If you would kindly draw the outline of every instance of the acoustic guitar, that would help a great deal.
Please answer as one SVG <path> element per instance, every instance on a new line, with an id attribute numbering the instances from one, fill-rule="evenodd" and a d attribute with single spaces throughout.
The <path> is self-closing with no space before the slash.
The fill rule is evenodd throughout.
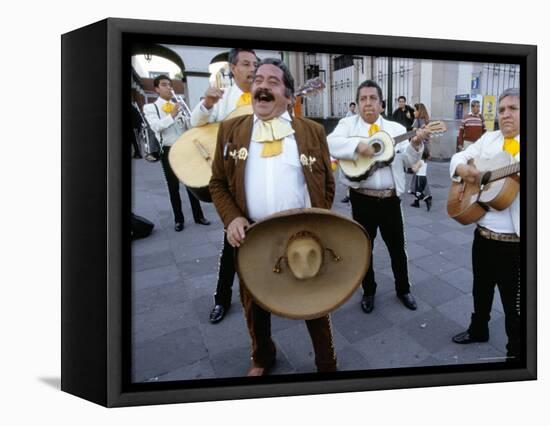
<path id="1" fill-rule="evenodd" d="M 184 132 L 173 145 L 169 154 L 169 163 L 176 176 L 201 202 L 212 202 L 208 187 L 212 173 L 211 167 L 216 146 L 217 135 L 220 122 L 216 122 L 192 128 Z M 325 88 L 325 84 L 319 76 L 307 81 L 295 91 L 295 96 L 310 96 L 319 92 Z M 245 105 L 234 109 L 224 120 L 229 120 L 236 117 L 253 114 L 252 105 Z"/>
<path id="2" fill-rule="evenodd" d="M 355 160 L 338 160 L 343 173 L 351 181 L 360 181 L 366 179 L 376 170 L 381 167 L 391 164 L 395 155 L 395 145 L 416 135 L 416 130 L 414 130 L 392 138 L 386 131 L 379 131 L 370 137 L 356 136 L 362 138 L 362 142 L 370 145 L 373 149 L 374 153 L 373 157 L 360 156 Z M 430 136 L 436 136 L 444 133 L 447 129 L 445 123 L 441 121 L 433 121 L 422 128 L 429 131 Z"/>
<path id="3" fill-rule="evenodd" d="M 481 173 L 479 181 L 474 183 L 462 182 L 453 182 L 449 190 L 447 206 L 448 215 L 459 223 L 466 225 L 474 223 L 483 217 L 489 209 L 503 210 L 511 205 L 519 191 L 520 183 L 519 175 L 520 165 L 508 152 L 502 151 L 496 156 L 489 160 L 479 159 L 472 159 L 467 163 L 475 166 Z"/>

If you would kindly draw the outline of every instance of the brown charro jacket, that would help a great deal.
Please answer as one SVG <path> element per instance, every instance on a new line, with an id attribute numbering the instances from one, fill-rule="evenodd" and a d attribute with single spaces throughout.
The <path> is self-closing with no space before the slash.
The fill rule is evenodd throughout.
<path id="1" fill-rule="evenodd" d="M 222 122 L 218 131 L 217 144 L 212 169 L 212 176 L 209 187 L 213 202 L 226 228 L 237 217 L 242 216 L 249 219 L 247 212 L 244 182 L 246 162 L 253 129 L 253 115 L 246 115 Z M 293 117 L 292 122 L 303 172 L 311 201 L 312 207 L 330 209 L 334 198 L 335 185 L 324 128 L 319 124 L 305 118 Z"/>

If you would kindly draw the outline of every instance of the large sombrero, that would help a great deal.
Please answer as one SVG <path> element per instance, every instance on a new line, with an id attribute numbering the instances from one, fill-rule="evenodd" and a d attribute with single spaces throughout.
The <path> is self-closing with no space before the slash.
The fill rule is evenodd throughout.
<path id="1" fill-rule="evenodd" d="M 315 319 L 333 311 L 345 302 L 354 293 L 369 268 L 371 248 L 369 237 L 363 227 L 356 222 L 346 217 L 324 209 L 310 208 L 287 210 L 270 216 L 254 224 L 247 230 L 245 241 L 237 251 L 236 262 L 240 279 L 261 307 L 277 315 L 294 319 Z"/>

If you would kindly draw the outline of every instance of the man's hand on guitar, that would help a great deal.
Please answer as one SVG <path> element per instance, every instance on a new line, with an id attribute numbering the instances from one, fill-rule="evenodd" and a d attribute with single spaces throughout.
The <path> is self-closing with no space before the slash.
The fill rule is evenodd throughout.
<path id="1" fill-rule="evenodd" d="M 371 145 L 368 144 L 363 142 L 359 142 L 357 146 L 356 151 L 360 156 L 369 157 L 369 158 L 373 157 L 375 153 L 374 150 Z"/>
<path id="2" fill-rule="evenodd" d="M 214 87 L 210 87 L 206 90 L 203 101 L 203 105 L 208 109 L 211 109 L 223 96 L 223 90 Z"/>
<path id="3" fill-rule="evenodd" d="M 457 166 L 455 174 L 459 176 L 465 181 L 472 184 L 480 181 L 481 173 L 476 167 L 469 165 L 462 164 Z"/>
<path id="4" fill-rule="evenodd" d="M 412 141 L 413 145 L 418 146 L 423 142 L 421 141 L 428 139 L 431 133 L 428 129 L 422 128 L 416 130 L 416 135 L 412 138 L 411 139 L 411 143 Z"/>
<path id="5" fill-rule="evenodd" d="M 245 237 L 245 231 L 250 224 L 245 217 L 237 217 L 231 222 L 227 228 L 227 239 L 232 247 L 239 247 L 242 242 L 244 241 Z"/>

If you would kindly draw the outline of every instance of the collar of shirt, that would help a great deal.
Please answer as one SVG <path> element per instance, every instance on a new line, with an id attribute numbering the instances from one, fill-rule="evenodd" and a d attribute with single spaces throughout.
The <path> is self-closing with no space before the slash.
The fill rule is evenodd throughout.
<path id="1" fill-rule="evenodd" d="M 367 135 L 369 130 L 371 126 L 372 125 L 368 123 L 361 117 L 359 120 L 362 133 L 362 134 Z M 379 129 L 383 131 L 382 120 L 380 114 L 377 119 L 373 124 L 374 124 L 378 125 Z"/>
<path id="2" fill-rule="evenodd" d="M 505 139 L 505 137 L 501 131 L 498 131 L 499 133 L 498 139 L 496 140 L 501 140 L 503 144 Z M 518 142 L 522 142 L 520 140 L 520 134 L 518 134 L 512 138 L 516 139 Z"/>
<path id="3" fill-rule="evenodd" d="M 283 119 L 291 123 L 292 121 L 292 119 L 288 111 L 285 111 L 283 114 L 278 117 L 279 118 Z M 256 123 L 261 119 L 255 115 L 257 114 L 254 114 L 253 122 L 255 127 Z"/>

